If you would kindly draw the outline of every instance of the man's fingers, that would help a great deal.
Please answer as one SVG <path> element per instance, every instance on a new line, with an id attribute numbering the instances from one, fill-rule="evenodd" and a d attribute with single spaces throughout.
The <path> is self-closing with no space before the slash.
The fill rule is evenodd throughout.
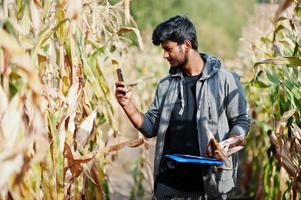
<path id="1" fill-rule="evenodd" d="M 118 87 L 125 87 L 125 83 L 123 82 L 117 81 L 119 82 L 115 82 L 115 86 Z"/>
<path id="2" fill-rule="evenodd" d="M 129 93 L 131 90 L 130 88 L 117 87 L 116 90 L 116 94 L 121 94 L 125 95 Z"/>
<path id="3" fill-rule="evenodd" d="M 239 140 L 234 143 L 229 145 L 229 148 L 232 148 L 238 146 L 244 146 L 244 140 Z"/>
<path id="4" fill-rule="evenodd" d="M 129 90 L 127 88 L 121 87 L 117 87 L 116 90 L 118 93 L 123 92 L 127 92 Z"/>
<path id="5" fill-rule="evenodd" d="M 229 134 L 228 138 L 235 138 L 236 140 L 235 142 L 229 145 L 229 148 L 232 148 L 236 146 L 244 146 L 244 141 L 245 143 L 244 137 L 238 134 L 232 133 L 230 134 Z"/>
<path id="6" fill-rule="evenodd" d="M 130 91 L 132 90 L 131 87 L 126 87 L 126 93 L 132 92 Z"/>
<path id="7" fill-rule="evenodd" d="M 120 100 L 120 98 L 124 100 L 126 100 L 130 99 L 129 96 L 122 93 L 118 93 L 115 95 L 117 99 L 118 97 Z"/>
<path id="8" fill-rule="evenodd" d="M 116 94 L 116 97 L 119 98 L 127 99 L 128 98 L 124 96 L 126 95 L 120 94 Z"/>

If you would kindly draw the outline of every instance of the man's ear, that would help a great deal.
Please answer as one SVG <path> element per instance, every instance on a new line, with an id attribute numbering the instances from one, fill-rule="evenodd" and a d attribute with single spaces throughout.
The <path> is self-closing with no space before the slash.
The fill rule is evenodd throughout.
<path id="1" fill-rule="evenodd" d="M 192 47 L 191 41 L 189 40 L 184 40 L 183 47 L 185 53 L 188 53 Z"/>

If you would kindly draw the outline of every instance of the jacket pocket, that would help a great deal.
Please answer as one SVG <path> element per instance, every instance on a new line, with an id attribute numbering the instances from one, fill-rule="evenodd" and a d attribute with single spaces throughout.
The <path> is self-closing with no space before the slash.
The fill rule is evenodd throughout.
<path id="1" fill-rule="evenodd" d="M 209 198 L 214 199 L 219 196 L 223 194 L 227 193 L 235 186 L 234 183 L 232 176 L 233 172 L 232 170 L 223 170 L 215 172 L 211 169 L 210 168 L 207 172 L 207 174 L 203 174 L 204 186 L 205 191 Z"/>

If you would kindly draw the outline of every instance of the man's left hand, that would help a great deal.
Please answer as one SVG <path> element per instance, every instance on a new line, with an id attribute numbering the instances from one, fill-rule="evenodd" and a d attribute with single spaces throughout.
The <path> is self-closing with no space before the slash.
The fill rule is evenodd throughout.
<path id="1" fill-rule="evenodd" d="M 238 134 L 232 133 L 228 135 L 228 138 L 235 138 L 239 139 L 235 142 L 229 145 L 229 149 L 234 147 L 237 146 L 244 146 L 244 137 Z"/>

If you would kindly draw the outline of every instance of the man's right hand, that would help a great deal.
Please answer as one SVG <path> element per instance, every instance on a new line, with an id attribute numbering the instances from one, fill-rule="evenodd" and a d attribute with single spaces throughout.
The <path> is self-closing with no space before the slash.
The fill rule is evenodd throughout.
<path id="1" fill-rule="evenodd" d="M 132 102 L 131 98 L 132 96 L 132 89 L 129 87 L 125 87 L 125 86 L 124 82 L 121 82 L 119 81 L 115 83 L 116 88 L 115 93 L 116 98 L 118 102 L 122 107 L 128 117 L 134 126 L 137 128 L 141 127 L 144 121 L 144 114 L 141 113 Z"/>
<path id="2" fill-rule="evenodd" d="M 115 83 L 116 88 L 115 93 L 116 98 L 119 104 L 123 107 L 124 107 L 130 103 L 131 101 L 132 91 L 130 87 L 125 87 L 125 83 L 123 82 L 119 82 L 119 81 Z"/>

